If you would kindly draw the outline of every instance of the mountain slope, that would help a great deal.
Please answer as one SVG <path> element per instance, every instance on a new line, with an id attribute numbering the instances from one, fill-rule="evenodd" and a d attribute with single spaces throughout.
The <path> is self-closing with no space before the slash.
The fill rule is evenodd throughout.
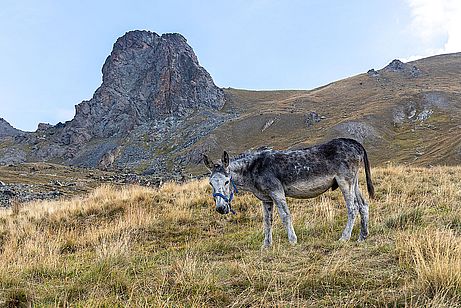
<path id="1" fill-rule="evenodd" d="M 250 91 L 231 89 L 225 90 L 228 97 L 233 98 L 225 108 L 234 109 L 240 114 L 239 118 L 218 128 L 202 142 L 226 140 L 225 144 L 217 142 L 217 147 L 213 154 L 217 156 L 224 149 L 237 153 L 248 148 L 269 145 L 277 148 L 296 147 L 303 147 L 335 137 L 352 137 L 364 143 L 371 155 L 371 159 L 374 164 L 381 164 L 388 161 L 421 165 L 440 164 L 461 164 L 461 53 L 431 57 L 406 64 L 399 61 L 394 61 L 380 71 L 371 70 L 366 73 L 335 82 L 311 91 Z"/>
<path id="2" fill-rule="evenodd" d="M 295 91 L 255 91 L 217 88 L 211 77 L 199 63 L 192 49 L 180 34 L 165 34 L 161 36 L 149 31 L 130 31 L 117 40 L 103 67 L 103 81 L 91 100 L 76 105 L 76 115 L 71 121 L 54 125 L 41 125 L 35 133 L 14 134 L 0 144 L 0 162 L 43 161 L 107 169 L 124 169 L 151 174 L 168 174 L 201 173 L 203 169 L 199 164 L 203 152 L 219 157 L 224 149 L 234 154 L 265 145 L 280 148 L 304 147 L 336 137 L 351 137 L 363 142 L 370 153 L 372 165 L 390 162 L 424 165 L 461 163 L 461 53 L 436 56 L 408 63 L 395 60 L 381 70 L 372 69 L 365 73 L 338 81 L 313 90 Z"/>

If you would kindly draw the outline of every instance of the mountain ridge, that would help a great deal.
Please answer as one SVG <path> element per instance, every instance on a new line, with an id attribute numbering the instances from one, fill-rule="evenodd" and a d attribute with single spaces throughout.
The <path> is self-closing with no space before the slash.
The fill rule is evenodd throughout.
<path id="1" fill-rule="evenodd" d="M 5 137 L 9 137 L 18 135 L 22 133 L 24 133 L 20 130 L 15 128 L 8 122 L 4 119 L 5 118 L 0 117 L 0 138 Z"/>

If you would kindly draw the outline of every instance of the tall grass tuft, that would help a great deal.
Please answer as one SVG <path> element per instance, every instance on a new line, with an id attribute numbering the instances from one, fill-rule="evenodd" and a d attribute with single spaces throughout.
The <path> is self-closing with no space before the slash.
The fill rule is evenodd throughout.
<path id="1" fill-rule="evenodd" d="M 414 271 L 417 277 L 416 283 L 423 293 L 432 298 L 461 298 L 461 238 L 457 237 L 451 230 L 442 230 L 427 228 L 412 232 L 400 234 L 397 238 L 397 248 L 401 254 L 401 259 L 411 264 Z"/>

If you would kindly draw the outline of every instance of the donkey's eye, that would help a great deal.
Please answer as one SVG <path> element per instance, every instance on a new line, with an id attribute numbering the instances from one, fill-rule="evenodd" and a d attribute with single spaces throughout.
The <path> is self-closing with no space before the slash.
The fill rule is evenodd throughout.
<path id="1" fill-rule="evenodd" d="M 227 181 L 226 180 L 225 185 L 228 185 L 229 183 L 229 181 Z"/>

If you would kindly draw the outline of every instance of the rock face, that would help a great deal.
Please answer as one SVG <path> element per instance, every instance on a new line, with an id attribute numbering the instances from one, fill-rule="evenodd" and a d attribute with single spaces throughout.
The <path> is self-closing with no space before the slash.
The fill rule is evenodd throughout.
<path id="1" fill-rule="evenodd" d="M 366 123 L 354 121 L 347 121 L 334 126 L 333 128 L 338 134 L 341 137 L 351 138 L 363 143 L 366 141 L 373 141 L 381 137 L 380 136 L 373 126 Z"/>
<path id="2" fill-rule="evenodd" d="M 367 71 L 367 75 L 371 77 L 379 77 L 379 73 L 375 70 L 373 69 L 371 69 Z"/>
<path id="3" fill-rule="evenodd" d="M 305 122 L 307 127 L 311 127 L 312 126 L 316 123 L 320 122 L 322 119 L 326 119 L 325 118 L 324 116 L 320 116 L 317 112 L 313 111 L 312 111 L 308 113 L 310 114 L 305 115 Z"/>
<path id="4" fill-rule="evenodd" d="M 116 41 L 110 55 L 106 60 L 102 69 L 103 81 L 91 100 L 83 102 L 76 106 L 76 113 L 74 119 L 67 124 L 61 139 L 62 144 L 82 144 L 95 137 L 105 138 L 130 132 L 138 125 L 157 119 L 162 119 L 168 116 L 182 117 L 192 112 L 192 110 L 204 107 L 219 110 L 224 106 L 224 94 L 221 88 L 216 87 L 207 71 L 199 65 L 197 58 L 184 37 L 179 34 L 165 34 L 161 36 L 155 33 L 146 31 L 133 31 L 127 33 Z"/>
<path id="5" fill-rule="evenodd" d="M 22 134 L 23 132 L 17 129 L 16 129 L 7 122 L 7 121 L 0 117 L 0 138 L 7 137 L 13 137 Z"/>

